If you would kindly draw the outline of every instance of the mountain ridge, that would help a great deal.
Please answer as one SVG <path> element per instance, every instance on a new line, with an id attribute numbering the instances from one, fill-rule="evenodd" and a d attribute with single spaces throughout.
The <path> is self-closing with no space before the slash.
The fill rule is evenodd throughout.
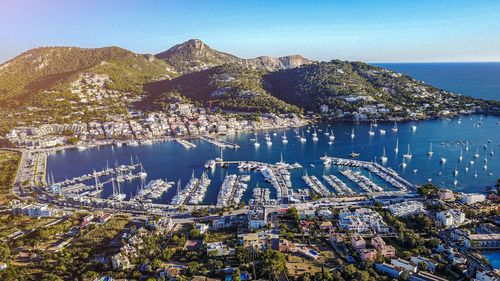
<path id="1" fill-rule="evenodd" d="M 164 60 L 177 67 L 180 72 L 187 73 L 194 72 L 229 63 L 239 63 L 250 67 L 272 71 L 297 67 L 314 62 L 299 55 L 294 55 L 278 57 L 262 56 L 254 58 L 246 59 L 213 49 L 207 45 L 202 41 L 198 39 L 191 39 L 183 42 L 155 55 L 156 58 Z"/>

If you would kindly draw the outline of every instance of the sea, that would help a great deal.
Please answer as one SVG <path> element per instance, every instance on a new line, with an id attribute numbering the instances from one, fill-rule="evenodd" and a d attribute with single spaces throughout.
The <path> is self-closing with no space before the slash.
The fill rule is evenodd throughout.
<path id="1" fill-rule="evenodd" d="M 300 163 L 304 168 L 292 172 L 293 189 L 307 188 L 301 177 L 306 172 L 311 175 L 335 174 L 356 191 L 358 187 L 339 174 L 337 167 L 325 167 L 320 159 L 324 155 L 349 158 L 351 152 L 360 153 L 359 160 L 375 161 L 382 155 L 384 147 L 388 158 L 386 165 L 392 168 L 408 180 L 417 184 L 433 183 L 441 187 L 464 192 L 485 192 L 487 187 L 494 186 L 500 175 L 500 117 L 489 115 L 470 115 L 453 118 L 397 123 L 398 133 L 390 131 L 396 124 L 389 122 L 380 122 L 374 130 L 376 134 L 369 137 L 370 124 L 364 123 L 338 122 L 317 125 L 319 141 L 312 142 L 312 128 L 308 134 L 305 128 L 300 128 L 307 138 L 307 142 L 303 144 L 299 142 L 294 129 L 270 131 L 273 144 L 268 147 L 264 140 L 264 132 L 258 132 L 257 138 L 262 144 L 256 149 L 253 144 L 254 133 L 242 133 L 221 138 L 241 145 L 237 150 L 227 149 L 222 152 L 224 160 L 252 160 L 273 163 L 283 160 L 288 163 Z M 109 146 L 88 149 L 84 151 L 70 150 L 55 152 L 48 156 L 47 171 L 58 181 L 90 173 L 108 166 L 130 163 L 131 159 L 141 161 L 149 176 L 144 183 L 138 180 L 123 184 L 123 188 L 128 198 L 135 195 L 139 187 L 151 180 L 161 178 L 185 185 L 193 174 L 199 177 L 204 170 L 204 162 L 220 156 L 221 152 L 217 147 L 202 140 L 192 140 L 196 147 L 188 150 L 175 142 L 165 142 L 148 145 L 115 147 Z M 380 66 L 408 74 L 441 88 L 471 96 L 492 99 L 500 99 L 500 63 L 410 63 L 406 64 L 384 64 Z M 232 166 L 227 169 L 218 168 L 208 172 L 212 181 L 203 204 L 214 204 L 221 184 L 226 174 L 243 174 L 237 168 Z M 258 172 L 250 172 L 251 180 L 242 200 L 247 201 L 252 197 L 252 190 L 258 182 L 260 187 L 268 187 L 274 197 L 275 191 Z M 408 151 L 408 145 L 413 156 L 404 169 L 399 165 L 403 162 L 403 154 Z M 168 203 L 176 191 L 175 186 L 157 202 Z M 324 135 L 325 131 L 334 133 L 336 139 L 332 145 L 328 144 L 328 137 Z M 382 180 L 373 175 L 365 174 L 377 183 L 385 184 Z M 111 186 L 105 186 L 103 196 L 111 195 Z M 432 142 L 433 157 L 426 156 Z M 283 144 L 281 140 L 284 133 L 289 143 Z M 386 129 L 386 135 L 380 135 L 379 129 Z M 446 164 L 440 163 L 440 158 L 446 158 Z M 396 142 L 399 146 L 399 153 L 395 153 Z M 354 129 L 355 139 L 350 138 Z M 394 190 L 389 184 L 385 189 Z M 478 158 L 472 157 L 476 153 L 480 154 Z M 459 161 L 460 152 L 464 160 Z M 456 169 L 459 175 L 454 175 Z"/>

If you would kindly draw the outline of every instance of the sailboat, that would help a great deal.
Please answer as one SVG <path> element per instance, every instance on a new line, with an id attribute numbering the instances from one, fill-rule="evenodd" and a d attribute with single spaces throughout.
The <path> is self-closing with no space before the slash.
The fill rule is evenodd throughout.
<path id="1" fill-rule="evenodd" d="M 475 158 L 479 158 L 479 154 L 478 149 L 477 147 L 476 152 L 473 156 Z"/>
<path id="2" fill-rule="evenodd" d="M 380 134 L 381 135 L 385 135 L 386 134 L 386 130 L 382 129 L 379 130 Z"/>
<path id="3" fill-rule="evenodd" d="M 430 143 L 430 148 L 427 154 L 429 157 L 433 155 L 432 147 L 432 143 Z"/>
<path id="4" fill-rule="evenodd" d="M 443 164 L 447 163 L 446 162 L 446 158 L 442 157 L 440 159 L 440 163 Z"/>
<path id="5" fill-rule="evenodd" d="M 351 137 L 351 139 L 354 139 L 355 137 L 354 128 L 352 128 Z"/>
<path id="6" fill-rule="evenodd" d="M 463 154 L 462 147 L 460 151 L 459 161 L 460 163 L 463 159 Z"/>
<path id="7" fill-rule="evenodd" d="M 141 171 L 140 170 L 139 176 L 142 180 L 143 179 L 147 177 L 147 171 L 146 173 L 143 167 L 142 163 L 140 163 L 140 167 Z"/>
<path id="8" fill-rule="evenodd" d="M 403 155 L 404 158 L 411 159 L 412 157 L 411 151 L 410 148 L 410 144 L 408 144 L 408 149 L 407 153 Z"/>
<path id="9" fill-rule="evenodd" d="M 398 132 L 397 121 L 396 123 L 395 121 L 394 126 L 391 130 L 393 132 Z"/>
<path id="10" fill-rule="evenodd" d="M 417 130 L 417 126 L 413 125 L 411 127 L 412 132 L 415 132 Z"/>
<path id="11" fill-rule="evenodd" d="M 458 171 L 457 166 L 456 164 L 453 174 L 455 177 L 458 175 Z"/>
<path id="12" fill-rule="evenodd" d="M 255 148 L 260 147 L 260 144 L 258 140 L 258 136 L 256 134 L 255 136 L 255 141 L 253 145 L 254 145 Z"/>
<path id="13" fill-rule="evenodd" d="M 314 131 L 312 135 L 312 140 L 316 142 L 317 140 L 318 142 L 318 136 L 317 135 L 316 128 L 314 128 Z"/>
<path id="14" fill-rule="evenodd" d="M 474 176 L 476 179 L 478 176 L 477 171 L 476 169 Z"/>
<path id="15" fill-rule="evenodd" d="M 111 180 L 113 190 L 113 194 L 110 197 L 110 199 L 121 201 L 125 199 L 126 198 L 126 194 L 122 193 L 122 191 L 119 182 L 117 181 L 115 186 L 115 180 L 113 177 Z"/>
<path id="16" fill-rule="evenodd" d="M 287 143 L 288 143 L 287 137 L 285 132 L 283 132 L 282 141 L 282 143 L 286 144 Z"/>
<path id="17" fill-rule="evenodd" d="M 396 146 L 394 150 L 396 154 L 398 153 L 399 149 L 399 141 L 397 138 L 396 145 Z"/>
<path id="18" fill-rule="evenodd" d="M 465 151 L 469 151 L 469 145 L 467 140 L 466 144 Z"/>
<path id="19" fill-rule="evenodd" d="M 373 126 L 374 125 L 370 124 L 370 129 L 368 133 L 369 133 L 369 136 L 374 136 L 375 134 L 375 133 L 372 128 Z"/>
<path id="20" fill-rule="evenodd" d="M 484 165 L 483 167 L 486 171 L 487 167 L 487 159 L 484 159 Z"/>
<path id="21" fill-rule="evenodd" d="M 269 134 L 266 130 L 265 135 L 265 139 L 266 141 L 270 141 L 271 139 Z"/>
<path id="22" fill-rule="evenodd" d="M 407 164 L 405 161 L 405 159 L 403 156 L 403 162 L 399 165 L 403 168 L 406 168 Z"/>
<path id="23" fill-rule="evenodd" d="M 304 136 L 303 130 L 301 133 L 301 136 L 299 140 L 301 143 L 305 143 L 306 142 L 306 138 Z"/>
<path id="24" fill-rule="evenodd" d="M 332 128 L 330 131 L 330 132 L 329 138 L 332 142 L 335 138 Z"/>
<path id="25" fill-rule="evenodd" d="M 388 159 L 386 155 L 385 145 L 383 148 L 383 154 L 380 158 L 380 159 L 382 163 L 386 163 Z"/>

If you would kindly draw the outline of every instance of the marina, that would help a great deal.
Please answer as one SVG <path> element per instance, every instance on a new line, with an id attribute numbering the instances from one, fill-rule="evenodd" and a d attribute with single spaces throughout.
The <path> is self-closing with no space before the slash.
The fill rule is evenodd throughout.
<path id="1" fill-rule="evenodd" d="M 270 192 L 260 192 L 269 196 L 268 202 L 285 202 L 299 196 L 299 190 L 313 190 L 302 180 L 306 166 L 308 175 L 315 176 L 335 196 L 346 196 L 351 193 L 343 189 L 340 193 L 323 175 L 336 177 L 355 193 L 366 192 L 339 172 L 343 169 L 361 169 L 363 176 L 369 179 L 371 173 L 375 184 L 383 188 L 385 192 L 404 192 L 413 191 L 416 184 L 423 184 L 431 181 L 441 186 L 456 190 L 481 192 L 488 183 L 495 183 L 500 167 L 497 161 L 500 138 L 490 133 L 497 129 L 498 117 L 484 116 L 480 127 L 472 126 L 479 122 L 479 116 L 461 117 L 460 125 L 454 118 L 414 122 L 397 122 L 398 133 L 390 133 L 394 123 L 378 122 L 377 130 L 371 125 L 374 136 L 369 136 L 370 124 L 361 123 L 355 126 L 356 139 L 349 138 L 353 128 L 352 123 L 319 124 L 315 127 L 277 130 L 277 136 L 272 132 L 267 134 L 273 145 L 254 147 L 255 141 L 266 139 L 266 131 L 261 131 L 234 135 L 220 136 L 226 142 L 239 145 L 238 149 L 223 149 L 213 144 L 201 139 L 191 139 L 193 148 L 186 150 L 172 142 L 157 142 L 149 145 L 127 146 L 105 146 L 89 148 L 83 151 L 67 150 L 49 153 L 47 160 L 47 173 L 45 181 L 55 183 L 67 181 L 57 175 L 66 175 L 71 179 L 85 175 L 85 180 L 73 183 L 84 183 L 85 186 L 74 186 L 75 192 L 106 198 L 112 195 L 110 176 L 103 177 L 98 180 L 105 187 L 96 189 L 92 171 L 99 173 L 106 162 L 126 163 L 132 154 L 140 156 L 148 181 L 167 178 L 176 183 L 179 179 L 185 183 L 190 181 L 193 169 L 198 176 L 205 170 L 211 181 L 199 205 L 216 205 L 218 195 L 226 174 L 250 175 L 247 189 L 243 193 L 240 202 L 248 202 L 254 198 L 253 189 L 257 186 Z M 128 198 L 133 198 L 146 183 L 143 178 L 137 176 L 141 170 L 139 165 L 132 173 L 135 177 L 130 181 L 124 178 L 130 173 L 125 170 L 112 177 L 121 178 L 120 187 Z M 176 194 L 175 184 L 161 196 L 150 200 L 154 203 L 168 204 Z M 411 159 L 392 151 L 396 144 L 406 147 L 403 151 L 408 154 L 407 146 L 411 145 Z M 310 141 L 316 127 L 317 142 Z M 325 165 L 324 154 L 336 156 L 327 158 L 330 163 Z M 386 135 L 380 134 L 379 129 L 390 130 Z M 357 155 L 356 159 L 348 159 L 354 151 Z M 407 166 L 403 169 L 400 165 L 404 159 Z M 413 131 L 412 125 L 418 125 L 418 130 Z M 287 144 L 282 143 L 283 136 L 288 140 Z M 282 155 L 288 162 L 296 164 L 285 164 Z M 328 145 L 334 135 L 335 141 Z M 309 141 L 300 142 L 301 137 Z M 477 150 L 479 157 L 473 157 Z M 190 204 L 186 198 L 184 204 Z M 431 150 L 433 155 L 427 155 Z"/>

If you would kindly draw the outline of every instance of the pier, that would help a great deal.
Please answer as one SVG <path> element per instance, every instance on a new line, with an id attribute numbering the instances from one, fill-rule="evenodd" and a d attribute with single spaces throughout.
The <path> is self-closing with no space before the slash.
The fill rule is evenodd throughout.
<path id="1" fill-rule="evenodd" d="M 324 175 L 323 178 L 335 191 L 336 195 L 353 195 L 356 193 L 351 189 L 343 182 L 340 179 L 333 175 Z"/>
<path id="2" fill-rule="evenodd" d="M 369 193 L 378 192 L 382 192 L 385 190 L 379 186 L 363 175 L 358 171 L 359 172 L 354 172 L 351 170 L 344 170 L 340 172 L 349 179 L 354 182 L 362 189 L 366 192 Z"/>
<path id="3" fill-rule="evenodd" d="M 302 178 L 307 185 L 319 195 L 323 197 L 328 197 L 332 195 L 330 191 L 314 176 L 310 176 L 306 174 Z"/>
<path id="4" fill-rule="evenodd" d="M 385 167 L 377 163 L 358 160 L 352 159 L 348 159 L 332 157 L 325 156 L 321 158 L 325 165 L 334 165 L 347 167 L 364 168 L 378 176 L 395 187 L 402 191 L 416 190 L 416 185 L 409 182 L 403 178 L 396 172 L 390 168 Z"/>
<path id="5" fill-rule="evenodd" d="M 183 139 L 178 138 L 174 139 L 186 149 L 196 148 L 194 147 L 196 147 L 196 145 Z"/>
<path id="6" fill-rule="evenodd" d="M 212 137 L 206 136 L 201 136 L 200 139 L 204 140 L 220 148 L 225 148 L 236 149 L 240 147 L 238 144 L 232 143 L 224 140 L 218 139 Z"/>

